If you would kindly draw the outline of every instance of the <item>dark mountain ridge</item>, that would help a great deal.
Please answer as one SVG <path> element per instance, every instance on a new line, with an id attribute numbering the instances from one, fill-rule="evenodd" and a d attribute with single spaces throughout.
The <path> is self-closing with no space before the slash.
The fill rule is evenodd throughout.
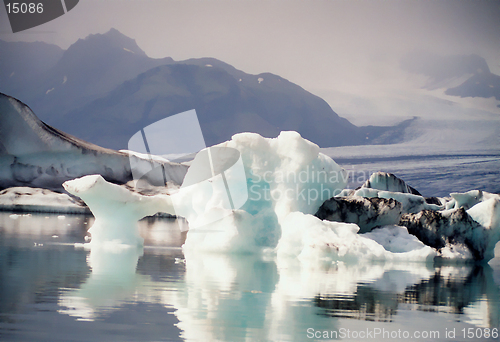
<path id="1" fill-rule="evenodd" d="M 274 137 L 284 130 L 294 130 L 322 147 L 396 142 L 400 140 L 403 126 L 385 127 L 357 127 L 335 113 L 325 101 L 281 77 L 268 73 L 253 75 L 247 74 L 224 62 L 211 58 L 192 59 L 176 62 L 169 58 L 157 59 L 149 58 L 137 45 L 134 40 L 113 29 L 106 33 L 91 35 L 74 43 L 54 62 L 57 56 L 34 78 L 12 94 L 30 105 L 42 120 L 77 137 L 108 148 L 125 149 L 131 136 L 142 128 L 163 118 L 191 109 L 196 109 L 207 146 L 230 139 L 233 134 L 246 131 L 255 132 L 267 137 Z M 13 65 L 0 65 L 4 69 L 9 69 Z"/>

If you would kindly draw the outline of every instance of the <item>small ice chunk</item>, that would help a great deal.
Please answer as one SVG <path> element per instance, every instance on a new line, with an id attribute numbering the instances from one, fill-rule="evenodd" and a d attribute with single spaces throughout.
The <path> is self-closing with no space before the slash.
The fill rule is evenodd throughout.
<path id="1" fill-rule="evenodd" d="M 375 229 L 370 232 L 363 234 L 363 236 L 371 239 L 379 243 L 387 250 L 394 253 L 402 253 L 407 251 L 420 249 L 428 246 L 424 245 L 418 238 L 413 235 L 410 235 L 406 227 L 396 226 L 386 226 L 379 228 Z"/>
<path id="2" fill-rule="evenodd" d="M 424 245 L 408 234 L 404 228 L 389 228 L 370 235 L 364 234 L 357 234 L 360 228 L 354 224 L 323 221 L 311 215 L 295 212 L 288 215 L 282 226 L 282 236 L 277 247 L 278 258 L 296 256 L 303 262 L 316 264 L 320 262 L 371 260 L 418 261 L 425 261 L 432 260 L 437 253 L 434 249 Z M 394 251 L 388 250 L 373 237 L 385 242 L 388 247 Z M 391 243 L 391 238 L 396 241 Z"/>
<path id="3" fill-rule="evenodd" d="M 92 237 L 91 246 L 100 245 L 116 250 L 120 250 L 125 245 L 139 246 L 143 244 L 143 240 L 138 233 L 137 221 L 146 216 L 160 212 L 175 213 L 169 196 L 164 195 L 148 196 L 141 195 L 130 191 L 123 187 L 105 181 L 103 177 L 99 175 L 91 175 L 65 182 L 63 185 L 68 192 L 83 199 L 91 210 L 95 217 L 94 225 L 88 230 Z"/>
<path id="4" fill-rule="evenodd" d="M 362 186 L 362 188 L 370 188 L 385 191 L 416 194 L 417 195 L 421 195 L 418 191 L 408 185 L 401 179 L 397 177 L 393 174 L 384 172 L 376 172 L 371 175 L 369 179 Z"/>

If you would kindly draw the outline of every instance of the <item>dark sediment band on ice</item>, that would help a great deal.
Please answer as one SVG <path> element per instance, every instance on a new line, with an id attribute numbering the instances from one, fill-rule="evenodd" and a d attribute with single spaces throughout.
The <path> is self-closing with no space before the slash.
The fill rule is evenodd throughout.
<path id="1" fill-rule="evenodd" d="M 386 225 L 396 224 L 399 220 L 402 214 L 402 207 L 401 203 L 393 199 L 377 198 L 366 198 L 357 196 L 344 198 L 340 197 L 334 197 L 324 202 L 314 216 L 324 220 L 357 224 L 360 228 L 360 233 L 367 232 L 376 227 Z"/>
<path id="2" fill-rule="evenodd" d="M 481 260 L 485 258 L 485 254 L 489 243 L 489 234 L 488 230 L 470 217 L 464 208 L 457 209 L 444 212 L 424 210 L 416 214 L 404 214 L 400 220 L 399 225 L 407 227 L 409 233 L 415 236 L 425 244 L 439 250 L 449 245 L 458 245 L 462 244 L 468 247 L 475 260 Z"/>

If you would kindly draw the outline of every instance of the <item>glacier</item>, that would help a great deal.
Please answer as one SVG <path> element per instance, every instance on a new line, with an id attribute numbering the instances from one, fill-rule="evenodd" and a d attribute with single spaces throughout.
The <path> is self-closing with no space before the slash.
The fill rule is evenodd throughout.
<path id="1" fill-rule="evenodd" d="M 483 192 L 454 193 L 448 198 L 427 199 L 392 174 L 376 173 L 358 190 L 346 190 L 347 179 L 345 171 L 330 158 L 320 152 L 318 146 L 303 138 L 296 132 L 283 132 L 276 138 L 266 138 L 254 133 L 235 134 L 231 140 L 201 151 L 210 155 L 210 149 L 224 148 L 238 150 L 243 169 L 229 169 L 216 175 L 211 161 L 212 172 L 204 171 L 208 164 L 193 163 L 186 173 L 185 182 L 176 193 L 147 196 L 107 182 L 102 176 L 87 176 L 64 183 L 65 190 L 82 198 L 97 218 L 91 230 L 93 244 L 141 245 L 142 241 L 137 231 L 136 222 L 144 216 L 162 212 L 185 217 L 190 226 L 183 248 L 186 257 L 204 252 L 227 253 L 259 253 L 275 255 L 279 260 L 296 259 L 307 266 L 320 263 L 351 262 L 371 260 L 429 262 L 437 257 L 446 260 L 489 260 L 494 257 L 494 248 L 500 237 L 500 196 Z M 242 196 L 243 191 L 247 197 L 240 204 L 228 206 L 228 198 Z M 197 175 L 205 173 L 203 180 L 197 183 Z M 229 190 L 227 184 L 238 185 Z"/>

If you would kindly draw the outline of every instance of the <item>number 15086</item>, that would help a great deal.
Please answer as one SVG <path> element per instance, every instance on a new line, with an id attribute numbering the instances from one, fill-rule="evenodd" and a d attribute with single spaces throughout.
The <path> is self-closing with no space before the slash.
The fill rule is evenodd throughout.
<path id="1" fill-rule="evenodd" d="M 6 5 L 7 11 L 10 15 L 10 13 L 16 14 L 19 13 L 24 14 L 28 13 L 32 14 L 37 13 L 43 13 L 43 4 L 41 3 L 7 3 Z"/>

